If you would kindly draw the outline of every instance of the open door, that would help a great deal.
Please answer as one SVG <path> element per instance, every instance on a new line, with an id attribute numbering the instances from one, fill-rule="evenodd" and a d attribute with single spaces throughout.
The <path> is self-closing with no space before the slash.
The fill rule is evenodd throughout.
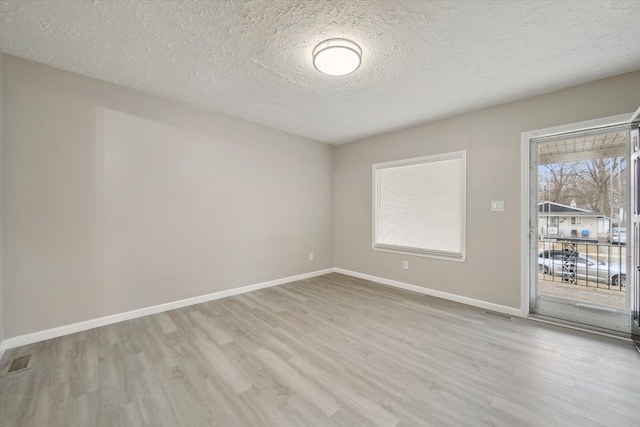
<path id="1" fill-rule="evenodd" d="M 640 112 L 640 108 L 636 113 L 527 133 L 530 172 L 529 183 L 530 200 L 529 227 L 530 259 L 529 270 L 529 310 L 530 314 L 588 327 L 593 329 L 634 335 L 640 344 L 640 139 L 638 127 Z"/>
<path id="2" fill-rule="evenodd" d="M 632 168 L 631 173 L 632 201 L 633 209 L 632 224 L 633 264 L 634 268 L 633 275 L 634 279 L 631 284 L 630 288 L 631 310 L 631 336 L 640 352 L 640 131 L 639 127 L 640 119 L 640 108 L 632 119 L 630 135 L 631 143 L 631 162 Z"/>
<path id="3" fill-rule="evenodd" d="M 628 266 L 627 226 L 629 209 L 628 172 L 629 134 L 628 126 L 615 126 L 533 139 L 531 143 L 532 175 L 532 203 L 537 224 L 533 233 L 532 252 L 536 254 L 531 270 L 535 272 L 534 312 L 539 315 L 596 328 L 625 333 L 629 331 Z"/>

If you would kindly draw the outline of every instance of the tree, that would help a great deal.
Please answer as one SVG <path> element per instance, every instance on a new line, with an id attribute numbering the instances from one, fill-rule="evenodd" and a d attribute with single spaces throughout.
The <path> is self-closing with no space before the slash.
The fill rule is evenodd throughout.
<path id="1" fill-rule="evenodd" d="M 539 179 L 539 192 L 541 192 L 539 200 L 547 200 L 551 202 L 559 203 L 568 205 L 574 197 L 573 191 L 569 191 L 575 181 L 575 173 L 577 162 L 567 162 L 565 163 L 557 163 L 544 165 L 543 179 Z M 546 183 L 542 180 L 546 178 Z"/>
<path id="2" fill-rule="evenodd" d="M 590 160 L 549 164 L 544 165 L 539 168 L 538 197 L 539 201 L 548 201 L 569 205 L 574 201 L 577 207 L 585 209 L 608 216 L 618 213 L 619 209 L 625 206 L 626 194 L 626 161 L 624 157 L 612 157 Z"/>
<path id="3" fill-rule="evenodd" d="M 613 214 L 612 203 L 612 172 L 619 169 L 621 158 L 615 157 L 613 158 L 608 158 L 591 160 L 580 162 L 580 167 L 577 171 L 576 177 L 581 185 L 577 187 L 581 193 L 581 197 L 589 206 L 590 210 L 606 215 Z"/>

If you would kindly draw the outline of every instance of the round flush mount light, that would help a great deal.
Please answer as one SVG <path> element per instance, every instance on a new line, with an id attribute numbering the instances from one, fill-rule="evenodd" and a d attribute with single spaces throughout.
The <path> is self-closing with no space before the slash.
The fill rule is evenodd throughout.
<path id="1" fill-rule="evenodd" d="M 340 76 L 349 74 L 355 71 L 361 65 L 362 50 L 357 44 L 349 40 L 343 39 L 330 39 L 322 42 L 315 47 L 313 51 L 313 63 L 316 69 L 325 74 L 333 76 Z"/>

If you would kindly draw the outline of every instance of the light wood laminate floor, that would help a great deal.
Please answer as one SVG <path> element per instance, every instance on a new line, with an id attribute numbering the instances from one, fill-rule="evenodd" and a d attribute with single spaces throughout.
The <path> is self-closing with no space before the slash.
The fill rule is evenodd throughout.
<path id="1" fill-rule="evenodd" d="M 532 426 L 637 426 L 640 422 L 640 356 L 630 342 L 519 319 L 507 320 L 486 315 L 482 310 L 337 274 L 331 274 L 103 327 L 7 351 L 0 365 L 0 372 L 4 372 L 10 359 L 32 353 L 31 369 L 0 377 L 0 425 L 5 426 Z"/>

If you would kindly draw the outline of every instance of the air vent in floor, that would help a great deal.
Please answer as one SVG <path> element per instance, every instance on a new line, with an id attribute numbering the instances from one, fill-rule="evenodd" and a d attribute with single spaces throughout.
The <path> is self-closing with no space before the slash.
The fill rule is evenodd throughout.
<path id="1" fill-rule="evenodd" d="M 31 355 L 24 355 L 26 356 L 21 356 L 14 359 L 10 364 L 8 369 L 6 373 L 8 374 L 23 371 L 28 369 L 32 366 L 30 366 Z"/>
<path id="2" fill-rule="evenodd" d="M 485 311 L 484 314 L 494 317 L 500 318 L 506 320 L 511 320 L 511 316 L 507 315 L 507 314 L 491 311 Z"/>

